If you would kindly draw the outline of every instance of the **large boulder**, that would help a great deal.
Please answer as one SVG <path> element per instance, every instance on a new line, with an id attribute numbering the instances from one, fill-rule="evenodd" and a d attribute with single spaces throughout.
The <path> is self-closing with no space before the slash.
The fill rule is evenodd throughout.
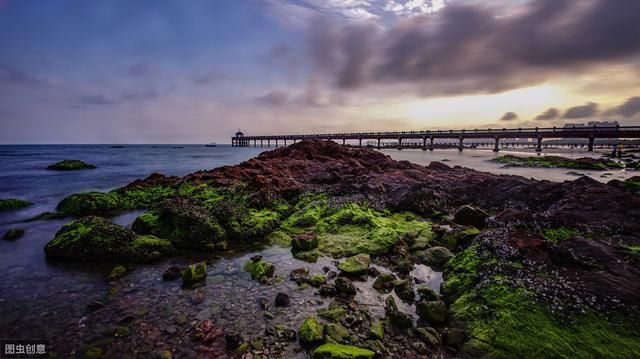
<path id="1" fill-rule="evenodd" d="M 45 246 L 45 254 L 50 258 L 81 261 L 109 261 L 132 262 L 147 262 L 174 251 L 173 247 L 169 241 L 150 236 L 138 236 L 132 231 L 122 226 L 115 224 L 104 218 L 89 216 L 72 222 L 62 227 L 56 234 L 54 239 Z"/>
<path id="2" fill-rule="evenodd" d="M 459 208 L 454 214 L 454 218 L 455 222 L 461 224 L 474 226 L 478 228 L 482 228 L 485 226 L 485 222 L 489 215 L 481 209 L 474 207 L 470 205 L 464 205 Z"/>
<path id="3" fill-rule="evenodd" d="M 155 210 L 144 214 L 135 221 L 132 227 L 135 231 L 142 234 L 148 233 L 170 240 L 176 248 L 185 249 L 192 249 L 209 251 L 222 250 L 226 247 L 226 233 L 213 215 L 205 208 L 188 199 L 176 197 L 165 201 Z"/>
<path id="4" fill-rule="evenodd" d="M 359 254 L 348 258 L 338 264 L 338 268 L 344 273 L 348 275 L 360 275 L 367 274 L 368 272 L 371 261 L 369 254 Z"/>

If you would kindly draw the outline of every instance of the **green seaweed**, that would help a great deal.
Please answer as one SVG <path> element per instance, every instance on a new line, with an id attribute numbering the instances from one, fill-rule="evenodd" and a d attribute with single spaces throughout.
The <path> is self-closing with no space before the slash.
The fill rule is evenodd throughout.
<path id="1" fill-rule="evenodd" d="M 542 236 L 547 240 L 553 242 L 561 242 L 575 237 L 579 233 L 572 229 L 564 227 L 559 228 L 554 228 L 546 229 L 542 231 Z"/>
<path id="2" fill-rule="evenodd" d="M 330 343 L 322 345 L 314 350 L 312 358 L 317 359 L 369 359 L 374 357 L 375 353 L 371 350 L 353 346 Z"/>
<path id="3" fill-rule="evenodd" d="M 0 199 L 0 212 L 15 210 L 27 207 L 32 205 L 34 203 L 24 200 L 12 198 L 8 198 L 10 199 Z"/>

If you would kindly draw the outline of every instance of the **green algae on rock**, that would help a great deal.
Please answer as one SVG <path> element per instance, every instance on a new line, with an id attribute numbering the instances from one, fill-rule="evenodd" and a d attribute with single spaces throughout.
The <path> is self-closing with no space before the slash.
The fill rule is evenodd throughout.
<path id="1" fill-rule="evenodd" d="M 264 278 L 270 278 L 274 276 L 275 270 L 275 266 L 271 263 L 260 259 L 256 261 L 254 260 L 250 260 L 245 263 L 244 269 L 251 275 L 252 279 L 256 280 L 260 280 Z"/>
<path id="2" fill-rule="evenodd" d="M 112 281 L 122 278 L 127 272 L 127 270 L 124 266 L 120 265 L 116 265 L 109 274 L 108 279 Z"/>
<path id="3" fill-rule="evenodd" d="M 367 254 L 360 254 L 347 258 L 338 264 L 338 268 L 344 273 L 348 275 L 361 275 L 367 273 L 371 262 L 370 256 Z"/>
<path id="4" fill-rule="evenodd" d="M 183 287 L 187 288 L 191 288 L 203 285 L 206 280 L 207 272 L 207 267 L 205 262 L 199 262 L 201 263 L 192 264 L 188 266 L 181 271 L 181 275 Z"/>
<path id="5" fill-rule="evenodd" d="M 9 199 L 0 199 L 0 212 L 15 210 L 24 208 L 32 205 L 34 203 L 24 200 L 12 198 L 7 198 Z"/>
<path id="6" fill-rule="evenodd" d="M 492 161 L 493 161 L 505 164 L 507 166 L 558 168 L 582 169 L 587 170 L 603 170 L 624 168 L 624 165 L 616 161 L 586 157 L 574 159 L 555 156 L 522 157 L 513 155 L 507 155 L 493 158 Z"/>
<path id="7" fill-rule="evenodd" d="M 354 346 L 340 344 L 328 343 L 322 345 L 314 350 L 312 355 L 313 359 L 372 359 L 376 353 L 370 350 Z"/>
<path id="8" fill-rule="evenodd" d="M 55 238 L 45 245 L 45 254 L 50 258 L 81 261 L 115 261 L 138 262 L 148 262 L 153 251 L 165 255 L 173 252 L 173 247 L 170 242 L 151 236 L 138 236 L 132 231 L 122 226 L 115 224 L 101 217 L 95 217 L 89 216 L 72 222 L 62 227 L 56 234 Z"/>
<path id="9" fill-rule="evenodd" d="M 73 159 L 73 160 L 66 159 L 51 165 L 47 167 L 48 170 L 67 171 L 79 170 L 88 169 L 93 169 L 97 168 L 95 165 L 89 164 L 82 161 Z"/>
<path id="10" fill-rule="evenodd" d="M 324 333 L 324 326 L 318 322 L 315 317 L 310 317 L 305 319 L 299 328 L 298 334 L 300 341 L 303 345 L 311 346 L 322 342 Z"/>

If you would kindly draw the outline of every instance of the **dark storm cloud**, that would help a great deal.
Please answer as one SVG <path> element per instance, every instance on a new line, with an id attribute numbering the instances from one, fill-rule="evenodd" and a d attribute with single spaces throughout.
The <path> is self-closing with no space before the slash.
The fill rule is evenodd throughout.
<path id="1" fill-rule="evenodd" d="M 500 121 L 512 121 L 518 119 L 518 115 L 516 113 L 512 112 L 506 112 L 500 119 Z"/>
<path id="2" fill-rule="evenodd" d="M 569 119 L 573 119 L 586 118 L 594 116 L 598 113 L 598 104 L 591 102 L 584 105 L 572 107 L 567 110 L 562 118 Z"/>
<path id="3" fill-rule="evenodd" d="M 536 116 L 535 120 L 553 120 L 558 118 L 560 114 L 560 112 L 555 108 L 550 108 L 541 114 L 537 116 Z"/>
<path id="4" fill-rule="evenodd" d="M 635 96 L 628 99 L 621 105 L 607 112 L 607 114 L 614 114 L 622 116 L 628 118 L 640 113 L 640 96 Z"/>
<path id="5" fill-rule="evenodd" d="M 519 11 L 504 15 L 494 8 L 450 3 L 436 15 L 408 19 L 387 30 L 377 30 L 368 25 L 350 25 L 341 27 L 321 21 L 311 24 L 310 52 L 316 73 L 329 76 L 337 87 L 348 89 L 379 83 L 407 83 L 419 85 L 426 94 L 448 94 L 482 92 L 496 92 L 540 82 L 557 73 L 577 71 L 594 64 L 622 61 L 640 53 L 640 22 L 636 19 L 640 11 L 640 0 L 594 0 L 589 3 L 565 0 L 532 0 Z"/>

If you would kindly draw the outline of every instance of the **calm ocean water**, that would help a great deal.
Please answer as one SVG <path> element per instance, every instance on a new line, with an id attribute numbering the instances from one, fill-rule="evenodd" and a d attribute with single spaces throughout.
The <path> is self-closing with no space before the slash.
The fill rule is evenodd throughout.
<path id="1" fill-rule="evenodd" d="M 19 198 L 31 201 L 34 205 L 18 211 L 0 213 L 0 235 L 13 226 L 26 229 L 26 236 L 16 241 L 0 241 L 0 272 L 4 273 L 0 285 L 0 337 L 40 337 L 45 334 L 51 335 L 51 321 L 59 321 L 61 317 L 82 318 L 87 303 L 99 299 L 108 288 L 103 278 L 110 269 L 110 265 L 50 262 L 44 256 L 43 247 L 68 220 L 39 221 L 26 223 L 22 221 L 45 211 L 53 211 L 57 203 L 69 194 L 89 190 L 108 191 L 155 172 L 180 176 L 199 170 L 235 164 L 252 157 L 267 149 L 263 148 L 234 148 L 223 145 L 213 148 L 200 145 L 127 145 L 121 148 L 104 145 L 67 146 L 63 145 L 19 146 L 0 146 L 0 198 Z M 483 150 L 437 150 L 432 152 L 417 150 L 382 150 L 394 158 L 426 165 L 432 161 L 444 161 L 449 165 L 458 165 L 496 173 L 518 174 L 527 177 L 559 181 L 577 178 L 568 174 L 566 169 L 503 168 L 489 160 L 495 156 L 494 152 Z M 63 159 L 79 159 L 97 166 L 94 170 L 62 172 L 44 170 L 47 166 Z M 628 177 L 632 174 L 624 171 L 609 171 L 613 174 L 606 179 L 600 177 L 601 172 L 580 171 L 598 180 Z M 129 226 L 140 212 L 129 212 L 113 219 L 117 223 Z M 24 320 L 41 321 L 37 325 L 15 326 Z M 585 156 L 584 152 L 576 151 L 560 155 L 574 157 Z M 62 337 L 68 329 L 62 322 L 58 327 Z"/>

